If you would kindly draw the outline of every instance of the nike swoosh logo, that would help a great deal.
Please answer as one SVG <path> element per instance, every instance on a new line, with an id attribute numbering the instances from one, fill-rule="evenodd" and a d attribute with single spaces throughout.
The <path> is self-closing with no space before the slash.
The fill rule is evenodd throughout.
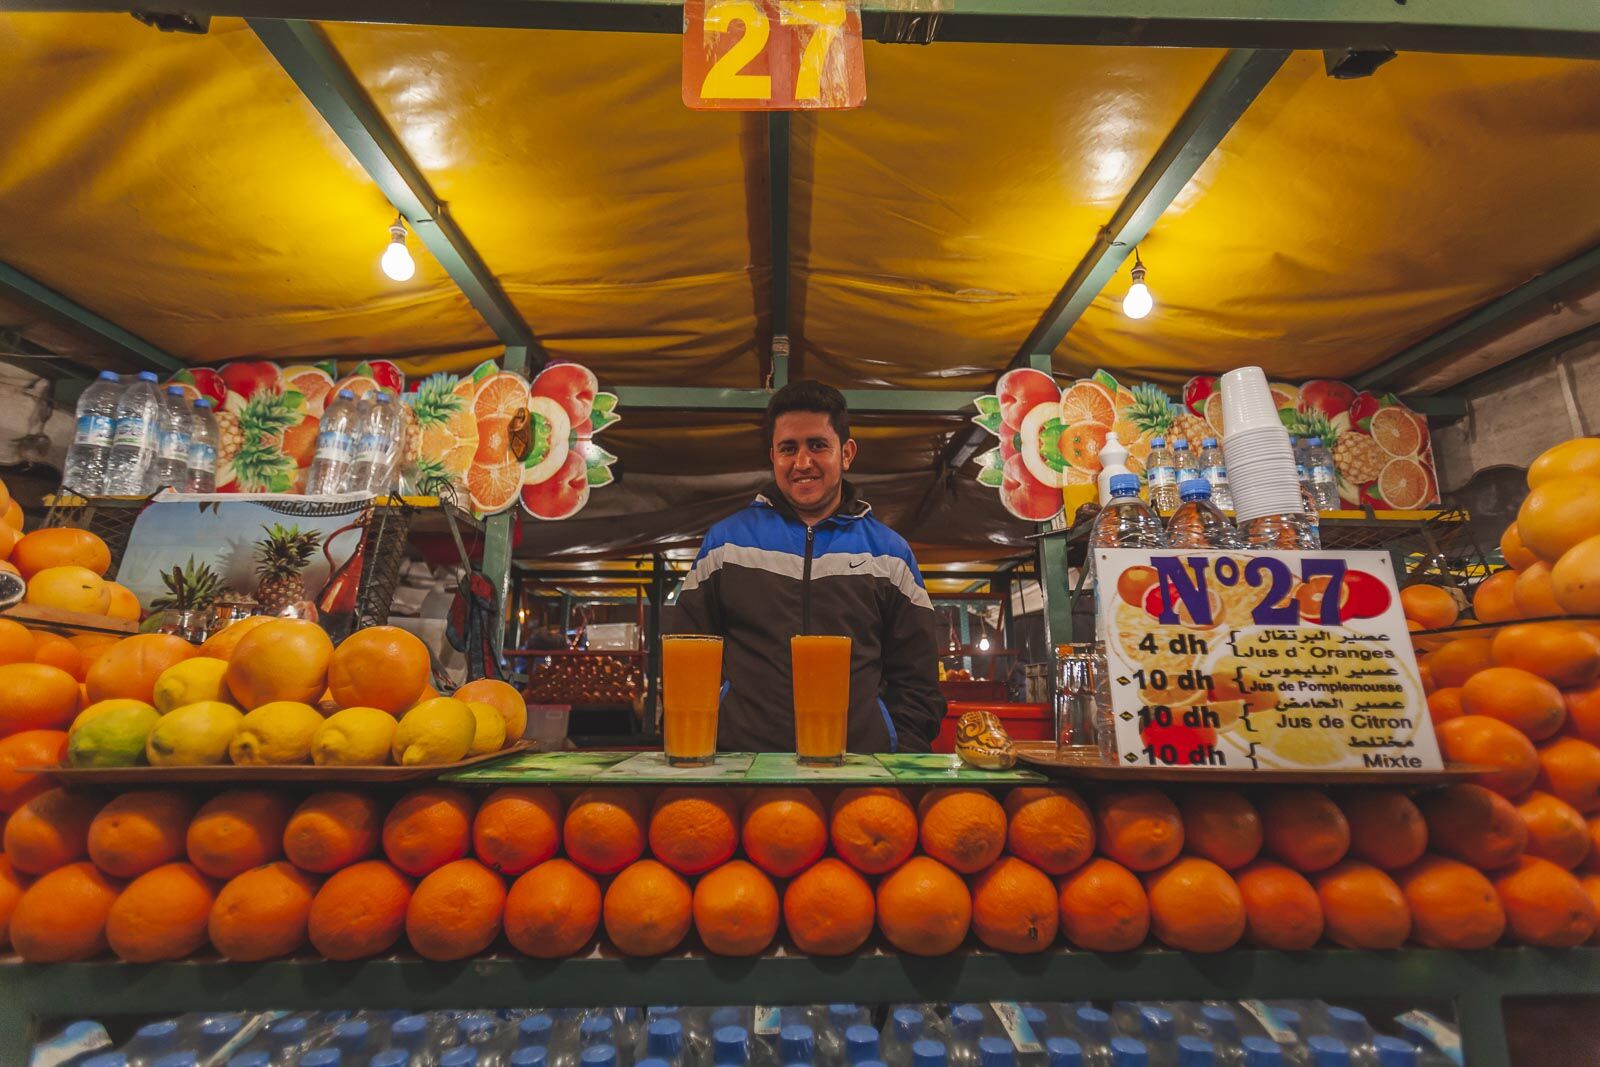
<path id="1" fill-rule="evenodd" d="M 865 560 L 859 560 L 848 563 L 849 569 L 855 569 L 863 565 L 868 561 Z"/>

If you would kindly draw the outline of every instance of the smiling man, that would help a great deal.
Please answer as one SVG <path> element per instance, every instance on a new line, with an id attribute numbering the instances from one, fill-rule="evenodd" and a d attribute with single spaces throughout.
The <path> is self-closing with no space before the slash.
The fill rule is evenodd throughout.
<path id="1" fill-rule="evenodd" d="M 724 637 L 724 693 L 719 714 L 718 747 L 725 751 L 791 751 L 795 748 L 789 639 L 796 634 L 848 635 L 852 640 L 848 748 L 854 752 L 927 752 L 945 714 L 945 701 L 938 687 L 934 612 L 907 541 L 877 520 L 844 476 L 857 456 L 844 398 L 836 389 L 811 381 L 795 381 L 772 395 L 763 421 L 774 479 L 748 506 L 708 530 L 694 566 L 667 615 L 664 632 L 715 634 Z"/>

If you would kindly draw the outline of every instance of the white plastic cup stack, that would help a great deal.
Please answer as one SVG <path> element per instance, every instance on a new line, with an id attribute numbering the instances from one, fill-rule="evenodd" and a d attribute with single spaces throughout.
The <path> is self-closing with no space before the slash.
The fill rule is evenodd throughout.
<path id="1" fill-rule="evenodd" d="M 1279 417 L 1263 370 L 1253 366 L 1235 369 L 1221 376 L 1220 397 L 1223 407 L 1223 438 L 1221 444 L 1233 498 L 1235 517 L 1240 527 L 1258 518 L 1303 513 L 1305 509 L 1290 438 Z"/>

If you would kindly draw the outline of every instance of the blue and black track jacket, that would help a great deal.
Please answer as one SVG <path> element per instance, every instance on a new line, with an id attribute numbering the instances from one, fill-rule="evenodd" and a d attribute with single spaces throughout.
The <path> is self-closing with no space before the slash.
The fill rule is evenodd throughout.
<path id="1" fill-rule="evenodd" d="M 945 714 L 945 700 L 938 685 L 935 615 L 908 542 L 873 516 L 870 508 L 845 481 L 843 501 L 837 513 L 808 529 L 772 484 L 748 505 L 707 532 L 695 563 L 665 621 L 664 632 L 716 634 L 724 637 L 724 693 L 719 712 L 718 744 L 723 751 L 792 751 L 794 747 L 790 638 L 797 634 L 845 634 L 852 638 L 848 748 L 855 752 L 927 752 Z"/>

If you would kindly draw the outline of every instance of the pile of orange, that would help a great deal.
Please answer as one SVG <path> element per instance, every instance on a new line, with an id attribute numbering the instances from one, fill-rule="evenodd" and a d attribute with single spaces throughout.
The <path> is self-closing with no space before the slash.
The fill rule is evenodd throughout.
<path id="1" fill-rule="evenodd" d="M 27 581 L 26 604 L 66 611 L 136 621 L 142 614 L 138 599 L 129 589 L 104 577 L 112 562 L 110 550 L 103 540 L 89 531 L 64 527 L 22 532 L 22 511 L 0 482 L 0 563 L 0 568 L 22 576 Z"/>
<path id="2" fill-rule="evenodd" d="M 404 942 L 428 960 L 457 960 L 484 953 L 502 937 L 523 954 L 552 959 L 587 951 L 598 936 L 626 955 L 653 956 L 679 949 L 693 934 L 708 953 L 743 957 L 764 952 L 785 932 L 789 949 L 818 956 L 854 953 L 877 931 L 892 948 L 916 956 L 950 953 L 972 938 L 992 951 L 1033 954 L 1062 943 L 1100 953 L 1132 950 L 1150 939 L 1182 951 L 1219 952 L 1240 944 L 1299 951 L 1325 941 L 1348 948 L 1486 948 L 1504 939 L 1537 946 L 1573 946 L 1594 937 L 1600 884 L 1599 820 L 1587 820 L 1560 797 L 1566 783 L 1551 779 L 1515 804 L 1489 785 L 1463 784 L 1410 798 L 1398 790 L 1363 788 L 1336 797 L 1310 788 L 1243 793 L 1218 787 L 1105 789 L 1089 801 L 1067 788 L 930 788 L 917 798 L 893 787 L 846 788 L 826 796 L 801 788 L 754 789 L 743 803 L 722 788 L 593 788 L 573 793 L 540 786 L 502 788 L 484 796 L 436 785 L 388 801 L 359 790 L 328 790 L 295 802 L 276 789 L 233 789 L 203 801 L 176 790 L 133 791 L 108 801 L 55 789 L 33 795 L 9 815 L 0 865 L 0 936 L 29 961 L 83 960 L 109 950 L 127 961 L 175 960 L 209 948 L 234 960 L 257 961 L 311 949 L 330 959 L 351 960 L 388 952 Z"/>

